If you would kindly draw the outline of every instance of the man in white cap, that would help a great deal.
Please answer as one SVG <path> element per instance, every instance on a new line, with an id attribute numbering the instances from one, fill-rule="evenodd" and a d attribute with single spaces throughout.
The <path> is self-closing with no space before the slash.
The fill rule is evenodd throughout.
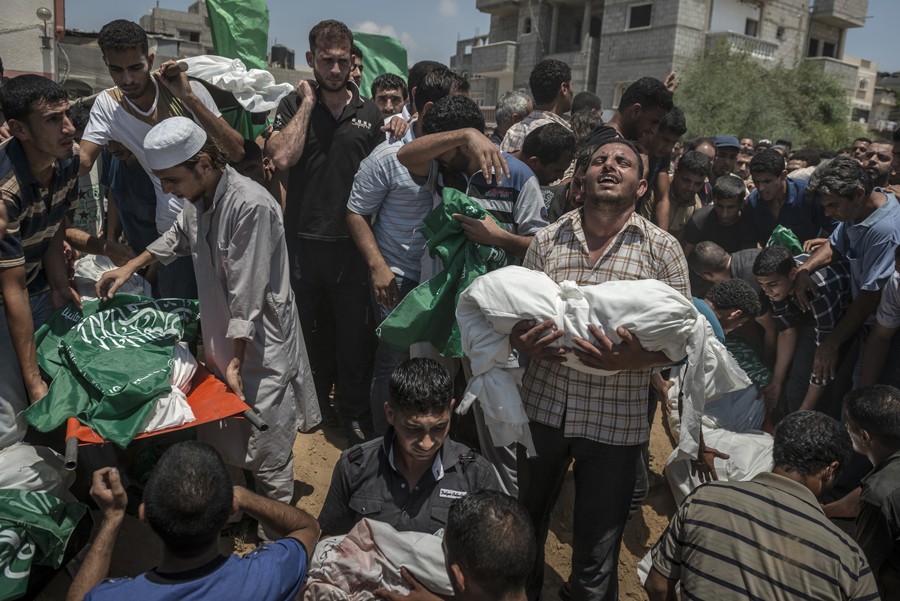
<path id="1" fill-rule="evenodd" d="M 186 117 L 172 117 L 154 126 L 144 139 L 145 158 L 165 191 L 188 201 L 173 226 L 136 258 L 120 268 L 104 274 L 97 285 L 98 297 L 109 298 L 136 271 L 156 261 L 167 263 L 190 251 L 197 276 L 206 366 L 259 413 L 270 428 L 265 432 L 253 430 L 245 420 L 229 420 L 198 427 L 198 439 L 213 445 L 229 465 L 251 470 L 257 482 L 257 491 L 270 498 L 290 503 L 293 495 L 293 463 L 292 448 L 298 427 L 305 430 L 317 424 L 320 418 L 298 315 L 289 279 L 287 254 L 280 206 L 264 188 L 228 167 L 221 151 L 200 126 Z"/>

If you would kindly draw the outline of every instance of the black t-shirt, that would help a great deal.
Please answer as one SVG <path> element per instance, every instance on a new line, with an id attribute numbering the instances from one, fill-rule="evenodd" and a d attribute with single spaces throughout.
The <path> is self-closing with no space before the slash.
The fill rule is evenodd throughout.
<path id="1" fill-rule="evenodd" d="M 757 247 L 750 227 L 743 217 L 736 223 L 731 225 L 722 225 L 714 211 L 714 207 L 709 205 L 694 212 L 685 227 L 683 239 L 686 243 L 695 245 L 704 241 L 710 241 L 716 243 L 729 253 L 734 253 L 740 250 Z"/>
<path id="2" fill-rule="evenodd" d="M 761 250 L 756 248 L 731 252 L 731 263 L 730 270 L 732 278 L 742 279 L 751 285 L 756 292 L 761 292 L 760 287 L 753 273 L 752 268 L 755 261 Z"/>
<path id="3" fill-rule="evenodd" d="M 340 240 L 349 238 L 345 215 L 353 180 L 361 162 L 377 145 L 385 140 L 385 134 L 380 129 L 383 124 L 383 115 L 373 100 L 361 98 L 356 84 L 348 83 L 348 88 L 353 94 L 351 101 L 344 109 L 339 119 L 335 119 L 328 108 L 319 100 L 312 112 L 306 142 L 300 160 L 289 171 L 285 214 L 284 219 L 286 235 L 319 240 Z M 301 101 L 295 92 L 282 99 L 277 111 L 274 126 L 275 132 L 284 129 L 299 107 Z"/>

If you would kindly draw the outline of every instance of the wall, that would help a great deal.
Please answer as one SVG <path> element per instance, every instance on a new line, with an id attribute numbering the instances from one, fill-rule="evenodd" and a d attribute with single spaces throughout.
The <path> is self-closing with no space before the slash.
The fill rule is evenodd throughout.
<path id="1" fill-rule="evenodd" d="M 745 31 L 746 20 L 751 19 L 756 21 L 760 21 L 760 10 L 758 6 L 748 4 L 739 0 L 713 0 L 712 5 L 712 16 L 709 31 L 714 32 L 730 31 L 743 34 Z"/>
<path id="2" fill-rule="evenodd" d="M 56 80 L 57 53 L 55 40 L 51 39 L 52 49 L 43 49 L 41 37 L 44 31 L 43 23 L 35 14 L 38 8 L 43 7 L 53 11 L 55 3 L 51 0 L 2 0 L 2 9 L 0 9 L 0 56 L 3 60 L 6 77 L 12 77 L 24 73 L 35 73 Z M 54 36 L 55 19 L 51 18 L 47 25 L 48 36 Z"/>

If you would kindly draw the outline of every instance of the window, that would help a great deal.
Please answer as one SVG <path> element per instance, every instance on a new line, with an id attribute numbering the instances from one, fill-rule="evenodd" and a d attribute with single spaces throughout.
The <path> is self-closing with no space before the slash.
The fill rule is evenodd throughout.
<path id="1" fill-rule="evenodd" d="M 646 27 L 650 27 L 651 23 L 652 8 L 652 4 L 639 5 L 631 6 L 629 10 L 628 17 L 627 29 L 633 29 Z"/>
<path id="2" fill-rule="evenodd" d="M 867 79 L 863 78 L 860 78 L 858 86 L 859 90 L 866 90 L 868 89 L 868 85 L 869 83 Z"/>
<path id="3" fill-rule="evenodd" d="M 830 42 L 824 42 L 822 46 L 822 56 L 830 57 L 835 59 L 835 44 Z"/>
<path id="4" fill-rule="evenodd" d="M 524 21 L 523 30 L 523 34 L 530 34 L 532 30 L 532 22 L 530 17 L 526 17 Z"/>
<path id="5" fill-rule="evenodd" d="M 189 35 L 189 40 L 192 42 L 200 42 L 200 32 L 190 32 Z"/>
<path id="6" fill-rule="evenodd" d="M 745 26 L 745 30 L 744 34 L 753 37 L 757 37 L 758 33 L 758 21 L 751 19 L 746 19 Z"/>
<path id="7" fill-rule="evenodd" d="M 785 36 L 786 30 L 784 26 L 778 26 L 776 32 L 776 37 L 779 41 L 783 41 L 785 40 Z"/>
<path id="8" fill-rule="evenodd" d="M 809 57 L 814 57 L 818 56 L 819 52 L 819 40 L 815 38 L 810 38 L 809 43 L 807 55 Z"/>

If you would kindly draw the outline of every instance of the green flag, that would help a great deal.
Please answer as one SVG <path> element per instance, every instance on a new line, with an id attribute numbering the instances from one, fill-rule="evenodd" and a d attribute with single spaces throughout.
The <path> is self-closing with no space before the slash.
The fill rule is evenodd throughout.
<path id="1" fill-rule="evenodd" d="M 240 58 L 248 69 L 252 68 L 267 69 L 267 54 L 269 19 L 268 10 L 265 0 L 206 0 L 207 7 L 215 54 L 229 58 Z"/>
<path id="2" fill-rule="evenodd" d="M 386 73 L 392 73 L 406 80 L 408 73 L 407 53 L 406 49 L 400 41 L 388 36 L 367 33 L 353 32 L 354 43 L 364 52 L 361 91 L 362 95 L 368 97 L 371 93 L 371 83 L 380 75 Z"/>

